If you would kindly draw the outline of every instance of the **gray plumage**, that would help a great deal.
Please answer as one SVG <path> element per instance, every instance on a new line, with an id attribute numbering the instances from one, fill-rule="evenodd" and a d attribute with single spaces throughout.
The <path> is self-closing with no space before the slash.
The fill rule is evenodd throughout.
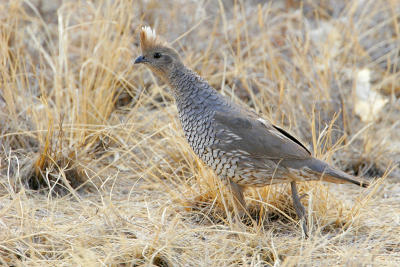
<path id="1" fill-rule="evenodd" d="M 183 131 L 189 144 L 194 151 L 231 189 L 239 205 L 245 210 L 246 205 L 243 196 L 243 189 L 248 186 L 263 186 L 277 183 L 290 182 L 292 186 L 293 199 L 296 211 L 300 218 L 304 218 L 304 209 L 297 194 L 296 183 L 300 181 L 321 180 L 338 183 L 351 183 L 366 187 L 367 183 L 358 181 L 354 177 L 332 167 L 326 163 L 313 157 L 306 147 L 284 130 L 276 126 L 249 110 L 231 101 L 219 93 L 197 74 L 184 66 L 175 50 L 159 40 L 151 29 L 143 28 L 141 32 L 141 46 L 143 55 L 137 58 L 135 63 L 143 63 L 171 86 L 176 102 Z M 306 232 L 305 224 L 302 229 Z"/>
<path id="2" fill-rule="evenodd" d="M 185 135 L 190 145 L 197 155 L 223 179 L 227 179 L 243 186 L 261 186 L 290 181 L 288 173 L 299 175 L 298 180 L 318 180 L 323 178 L 322 172 L 331 179 L 339 178 L 338 182 L 349 182 L 361 185 L 358 181 L 352 179 L 352 177 L 331 167 L 326 163 L 312 157 L 310 152 L 299 141 L 282 129 L 261 118 L 251 111 L 241 107 L 220 94 L 198 75 L 186 68 L 182 67 L 172 72 L 169 78 L 169 82 L 174 91 L 180 119 Z"/>

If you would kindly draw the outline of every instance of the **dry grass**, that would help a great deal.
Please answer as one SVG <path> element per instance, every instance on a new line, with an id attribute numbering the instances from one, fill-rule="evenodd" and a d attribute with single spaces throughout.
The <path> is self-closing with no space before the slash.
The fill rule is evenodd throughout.
<path id="1" fill-rule="evenodd" d="M 398 1 L 272 1 L 262 5 L 252 1 L 112 1 L 51 1 L 18 0 L 0 3 L 0 263 L 5 266 L 201 266 L 365 266 L 398 266 L 400 262 L 400 127 L 400 59 L 400 6 Z M 186 64 L 197 71 L 221 92 L 246 105 L 288 129 L 311 147 L 317 156 L 357 175 L 382 177 L 368 189 L 314 182 L 302 185 L 300 190 L 308 195 L 304 200 L 312 233 L 309 239 L 302 237 L 290 198 L 289 185 L 281 185 L 249 190 L 246 195 L 254 219 L 240 224 L 232 220 L 229 197 L 212 172 L 200 163 L 183 138 L 170 90 L 144 68 L 131 65 L 132 59 L 139 54 L 137 31 L 140 24 L 150 24 L 179 50 Z M 368 121 L 362 121 L 355 110 L 357 74 L 362 68 L 371 70 L 371 87 L 380 92 L 387 102 L 382 111 Z"/>

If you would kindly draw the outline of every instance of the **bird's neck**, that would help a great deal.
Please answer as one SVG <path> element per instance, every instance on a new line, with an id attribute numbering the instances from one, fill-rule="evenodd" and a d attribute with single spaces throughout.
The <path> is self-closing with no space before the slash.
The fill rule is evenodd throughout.
<path id="1" fill-rule="evenodd" d="M 220 96 L 215 89 L 214 89 L 203 79 L 197 74 L 193 71 L 189 69 L 182 65 L 180 68 L 177 68 L 172 71 L 171 72 L 168 78 L 168 82 L 174 94 L 178 107 L 179 108 L 187 104 L 203 106 L 208 98 L 219 98 Z"/>

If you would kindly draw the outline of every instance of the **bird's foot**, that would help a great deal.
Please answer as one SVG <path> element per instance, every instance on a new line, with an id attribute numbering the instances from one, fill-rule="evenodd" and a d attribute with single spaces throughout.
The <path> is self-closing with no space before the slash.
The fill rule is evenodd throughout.
<path id="1" fill-rule="evenodd" d="M 306 219 L 306 213 L 305 209 L 300 200 L 305 196 L 307 195 L 305 194 L 300 197 L 299 196 L 297 190 L 296 182 L 292 181 L 291 184 L 292 195 L 293 203 L 296 213 L 300 219 L 300 220 L 302 224 L 302 229 L 305 236 L 308 237 L 308 229 Z"/>

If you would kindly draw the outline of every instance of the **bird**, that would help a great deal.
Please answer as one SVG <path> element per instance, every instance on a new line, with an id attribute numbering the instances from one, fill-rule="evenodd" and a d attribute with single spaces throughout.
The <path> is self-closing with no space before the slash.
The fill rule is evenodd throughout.
<path id="1" fill-rule="evenodd" d="M 346 173 L 312 156 L 311 152 L 295 137 L 282 128 L 261 117 L 251 109 L 234 102 L 218 92 L 205 80 L 183 63 L 177 51 L 163 39 L 150 26 L 143 26 L 140 30 L 140 41 L 141 55 L 136 58 L 133 63 L 145 65 L 171 88 L 176 104 L 182 129 L 189 144 L 195 153 L 205 164 L 209 166 L 229 189 L 233 196 L 236 212 L 242 215 L 248 212 L 244 196 L 244 190 L 249 187 L 261 187 L 273 184 L 284 183 L 290 183 L 293 203 L 297 215 L 302 223 L 303 233 L 308 237 L 308 231 L 305 218 L 305 210 L 297 190 L 297 183 L 306 181 L 319 180 L 335 183 L 349 183 L 368 188 L 368 182 Z"/>

